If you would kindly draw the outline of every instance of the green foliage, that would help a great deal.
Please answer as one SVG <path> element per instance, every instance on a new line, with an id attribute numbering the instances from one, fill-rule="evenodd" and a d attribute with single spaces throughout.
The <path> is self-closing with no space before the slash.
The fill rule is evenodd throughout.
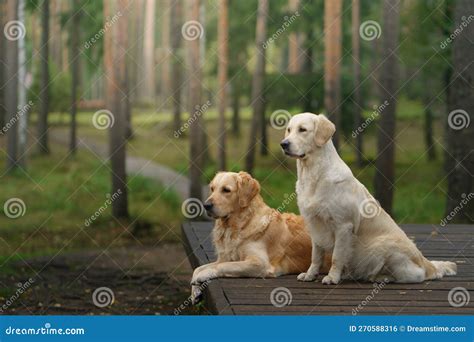
<path id="1" fill-rule="evenodd" d="M 293 110 L 297 112 L 305 112 L 307 111 L 316 113 L 325 112 L 324 107 L 324 78 L 322 73 L 314 72 L 309 74 L 299 74 L 293 75 L 287 74 L 283 75 L 279 74 L 271 74 L 266 76 L 265 97 L 268 111 L 273 111 L 278 109 Z M 354 105 L 352 101 L 353 83 L 352 73 L 344 72 L 341 77 L 341 89 L 343 102 L 341 106 L 341 119 L 343 132 L 348 133 L 352 131 Z M 367 87 L 361 87 L 362 98 L 366 97 L 368 92 Z"/>
<path id="2" fill-rule="evenodd" d="M 61 71 L 50 59 L 49 66 L 49 72 L 50 76 L 49 91 L 50 111 L 66 112 L 70 109 L 71 89 L 71 75 L 69 71 Z M 41 90 L 40 87 L 40 76 L 39 67 L 34 68 L 33 83 L 29 91 L 29 97 L 35 105 L 39 104 Z M 34 109 L 38 109 L 37 105 Z"/>

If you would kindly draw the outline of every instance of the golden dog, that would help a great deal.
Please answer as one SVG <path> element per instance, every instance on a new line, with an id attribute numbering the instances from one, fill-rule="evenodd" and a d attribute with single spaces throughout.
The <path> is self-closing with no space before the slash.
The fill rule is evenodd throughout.
<path id="1" fill-rule="evenodd" d="M 260 184 L 246 172 L 219 172 L 210 183 L 210 195 L 204 206 L 209 215 L 216 219 L 213 231 L 213 240 L 217 255 L 217 261 L 196 268 L 191 281 L 193 302 L 197 300 L 201 294 L 201 285 L 214 278 L 223 277 L 275 277 L 286 274 L 295 274 L 306 271 L 311 263 L 311 239 L 304 226 L 303 218 L 293 214 L 280 212 L 267 206 L 260 195 Z M 330 256 L 327 256 L 322 272 L 329 270 Z"/>

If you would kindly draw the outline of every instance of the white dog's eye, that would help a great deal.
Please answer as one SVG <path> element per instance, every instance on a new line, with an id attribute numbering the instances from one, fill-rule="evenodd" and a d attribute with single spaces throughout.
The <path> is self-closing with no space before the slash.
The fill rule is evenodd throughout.
<path id="1" fill-rule="evenodd" d="M 287 128 L 287 132 L 290 133 L 290 128 Z"/>
<path id="2" fill-rule="evenodd" d="M 305 132 L 308 130 L 306 128 L 300 127 L 299 130 L 299 132 Z"/>

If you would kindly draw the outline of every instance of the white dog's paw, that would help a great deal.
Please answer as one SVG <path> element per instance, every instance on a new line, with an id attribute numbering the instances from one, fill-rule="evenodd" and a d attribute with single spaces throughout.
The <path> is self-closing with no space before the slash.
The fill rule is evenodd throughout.
<path id="1" fill-rule="evenodd" d="M 297 277 L 298 282 L 299 281 L 303 281 L 308 282 L 316 280 L 318 274 L 313 274 L 305 272 L 302 272 L 304 273 L 300 273 Z"/>
<path id="2" fill-rule="evenodd" d="M 217 278 L 217 275 L 215 271 L 211 269 L 205 269 L 194 276 L 191 282 L 191 285 L 199 285 L 208 281 L 212 279 Z"/>
<path id="3" fill-rule="evenodd" d="M 322 283 L 327 285 L 334 284 L 338 284 L 340 281 L 340 277 L 336 277 L 332 275 L 329 274 L 322 279 Z"/>
<path id="4" fill-rule="evenodd" d="M 191 300 L 193 305 L 195 305 L 200 302 L 200 301 L 202 298 L 202 290 L 200 286 L 193 285 L 191 291 Z"/>

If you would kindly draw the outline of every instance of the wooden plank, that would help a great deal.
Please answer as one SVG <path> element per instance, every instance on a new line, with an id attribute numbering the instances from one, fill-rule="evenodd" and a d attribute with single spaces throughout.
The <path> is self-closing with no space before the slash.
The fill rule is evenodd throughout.
<path id="1" fill-rule="evenodd" d="M 428 259 L 455 261 L 458 265 L 458 275 L 434 281 L 428 281 L 418 284 L 387 284 L 373 296 L 374 284 L 346 280 L 341 284 L 329 286 L 323 285 L 319 282 L 299 282 L 295 280 L 296 275 L 289 275 L 278 278 L 262 279 L 245 278 L 237 279 L 221 279 L 211 281 L 204 296 L 215 314 L 243 314 L 247 315 L 258 314 L 283 315 L 322 314 L 326 315 L 349 314 L 372 294 L 371 300 L 357 314 L 474 314 L 474 301 L 461 308 L 451 307 L 447 299 L 449 291 L 455 287 L 463 287 L 470 291 L 474 291 L 474 235 L 474 225 L 451 225 L 444 227 L 437 225 L 401 225 Z M 182 229 L 187 252 L 193 267 L 215 260 L 214 249 L 212 245 L 212 222 L 193 222 L 183 225 Z M 293 296 L 291 305 L 280 308 L 271 305 L 270 294 L 277 287 L 287 287 Z"/>

